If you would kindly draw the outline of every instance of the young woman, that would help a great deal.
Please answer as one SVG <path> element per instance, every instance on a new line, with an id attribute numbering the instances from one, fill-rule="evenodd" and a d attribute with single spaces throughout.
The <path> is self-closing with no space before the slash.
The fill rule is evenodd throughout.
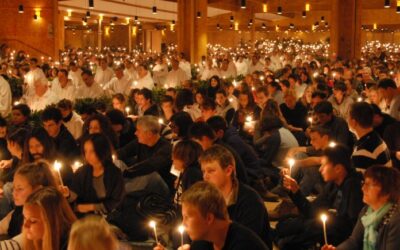
<path id="1" fill-rule="evenodd" d="M 363 201 L 367 206 L 362 209 L 357 223 L 353 230 L 352 235 L 346 240 L 336 247 L 329 245 L 325 245 L 321 250 L 351 250 L 355 249 L 372 250 L 378 249 L 383 250 L 395 250 L 400 249 L 400 242 L 399 238 L 400 230 L 400 208 L 399 201 L 400 195 L 399 191 L 400 187 L 400 172 L 394 168 L 388 168 L 384 166 L 374 166 L 367 169 L 364 175 L 364 182 L 362 187 L 363 195 Z"/>
<path id="2" fill-rule="evenodd" d="M 70 234 L 68 246 L 68 250 L 90 250 L 94 249 L 99 250 L 115 250 L 119 249 L 118 244 L 116 237 L 112 231 L 110 226 L 102 217 L 96 216 L 88 216 L 75 222 L 72 226 Z"/>
<path id="3" fill-rule="evenodd" d="M 24 220 L 23 231 L 24 244 L 23 249 L 26 250 L 62 250 L 67 249 L 68 240 L 67 239 L 70 229 L 76 218 L 68 203 L 61 193 L 55 187 L 45 187 L 37 190 L 28 197 L 23 209 Z"/>
<path id="4" fill-rule="evenodd" d="M 121 171 L 113 163 L 111 151 L 111 146 L 106 135 L 96 133 L 90 135 L 83 140 L 82 147 L 83 154 L 87 164 L 78 169 L 74 177 L 70 194 L 69 201 L 76 203 L 76 211 L 82 214 L 92 213 L 101 214 L 106 214 L 115 209 L 122 199 L 124 194 L 124 185 Z"/>
<path id="5" fill-rule="evenodd" d="M 201 146 L 197 143 L 191 140 L 184 140 L 179 142 L 174 146 L 172 154 L 172 158 L 174 167 L 181 172 L 176 182 L 176 192 L 174 198 L 174 203 L 177 205 L 181 205 L 181 197 L 182 193 L 188 189 L 192 185 L 196 182 L 202 180 L 202 172 L 199 165 L 198 160 L 202 152 Z"/>
<path id="6" fill-rule="evenodd" d="M 126 109 L 126 99 L 124 95 L 120 93 L 119 93 L 112 95 L 112 104 L 113 108 L 119 110 L 124 113 L 126 112 L 125 107 Z"/>
<path id="7" fill-rule="evenodd" d="M 36 190 L 42 187 L 48 187 L 46 186 L 56 187 L 56 182 L 54 178 L 54 175 L 50 169 L 50 166 L 46 162 L 42 161 L 38 161 L 38 162 L 30 164 L 20 166 L 16 172 L 14 176 L 13 185 L 13 196 L 15 207 L 9 214 L 0 221 L 0 235 L 7 235 L 11 238 L 21 234 L 22 227 L 24 218 L 22 213 L 23 207 L 29 195 L 33 193 Z M 0 250 L 4 245 L 8 242 L 0 242 Z M 22 241 L 15 240 L 20 243 Z"/>
<path id="8" fill-rule="evenodd" d="M 81 141 L 86 137 L 91 134 L 98 133 L 102 133 L 107 136 L 110 142 L 112 143 L 113 149 L 117 149 L 119 145 L 119 143 L 117 135 L 112 128 L 112 126 L 110 120 L 105 115 L 99 114 L 93 114 L 85 120 L 82 130 L 82 135 L 80 141 Z"/>
<path id="9" fill-rule="evenodd" d="M 231 104 L 230 105 L 230 101 L 227 97 L 227 94 L 224 89 L 220 89 L 216 92 L 216 96 L 215 101 L 217 105 L 216 111 L 217 109 L 217 115 L 221 116 L 226 120 L 227 124 L 231 124 L 235 111 L 235 110 Z"/>

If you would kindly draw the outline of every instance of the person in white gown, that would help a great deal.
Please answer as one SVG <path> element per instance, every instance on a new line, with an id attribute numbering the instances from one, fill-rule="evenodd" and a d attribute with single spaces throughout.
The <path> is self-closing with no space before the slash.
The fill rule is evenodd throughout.
<path id="1" fill-rule="evenodd" d="M 136 88 L 143 89 L 141 88 L 146 88 L 152 90 L 154 87 L 154 82 L 151 76 L 151 73 L 147 70 L 147 66 L 143 64 L 138 66 L 138 75 L 139 77 L 137 81 L 134 81 L 133 87 Z"/>
<path id="2" fill-rule="evenodd" d="M 76 90 L 75 86 L 72 82 L 72 80 L 67 78 L 68 74 L 68 71 L 64 69 L 60 69 L 62 70 L 59 70 L 57 80 L 53 81 L 51 89 L 58 97 L 61 101 L 63 99 L 67 99 L 73 101 L 75 100 Z"/>
<path id="3" fill-rule="evenodd" d="M 172 64 L 172 69 L 167 75 L 164 86 L 165 88 L 176 87 L 182 86 L 184 81 L 189 80 L 187 77 L 186 73 L 179 67 L 179 63 L 177 59 L 173 58 L 171 62 Z"/>
<path id="4" fill-rule="evenodd" d="M 94 81 L 97 83 L 102 87 L 111 80 L 114 75 L 114 73 L 112 69 L 108 67 L 107 63 L 105 59 L 99 59 L 99 65 L 96 70 Z"/>
<path id="5" fill-rule="evenodd" d="M 91 71 L 89 70 L 84 70 L 82 74 L 82 78 L 84 82 L 84 83 L 79 89 L 78 87 L 77 93 L 80 95 L 76 97 L 80 98 L 96 98 L 100 97 L 105 94 L 104 93 L 104 89 L 96 82 L 95 83 L 94 77 Z"/>
<path id="6" fill-rule="evenodd" d="M 129 78 L 129 76 L 124 74 L 124 66 L 121 65 L 115 69 L 115 77 L 112 78 L 104 87 L 105 90 L 107 94 L 113 95 L 119 93 L 126 95 L 128 95 L 130 91 L 131 87 L 131 82 Z"/>
<path id="7" fill-rule="evenodd" d="M 12 99 L 12 95 L 10 86 L 8 82 L 1 76 L 0 77 L 0 116 L 5 117 L 9 115 L 11 111 Z"/>

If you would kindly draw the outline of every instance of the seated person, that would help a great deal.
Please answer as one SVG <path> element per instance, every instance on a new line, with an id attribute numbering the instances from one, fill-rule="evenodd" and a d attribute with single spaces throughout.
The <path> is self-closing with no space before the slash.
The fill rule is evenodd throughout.
<path id="1" fill-rule="evenodd" d="M 115 133 L 117 134 L 119 142 L 119 147 L 122 147 L 126 145 L 132 141 L 136 139 L 135 132 L 135 128 L 133 123 L 131 119 L 125 117 L 122 111 L 115 109 L 111 110 L 109 110 L 106 114 L 106 115 L 109 119 L 111 123 L 111 125 Z"/>
<path id="2" fill-rule="evenodd" d="M 379 164 L 389 167 L 393 165 L 390 157 L 390 153 L 386 144 L 378 134 L 373 129 L 373 110 L 369 103 L 363 102 L 355 102 L 350 109 L 348 123 L 351 131 L 355 134 L 357 140 L 355 144 L 352 156 L 353 166 L 359 169 L 364 170 L 373 165 Z"/>
<path id="3" fill-rule="evenodd" d="M 265 244 L 255 233 L 244 226 L 230 220 L 225 200 L 222 194 L 214 185 L 204 182 L 197 182 L 182 195 L 182 205 L 183 223 L 189 236 L 194 242 L 189 248 L 193 250 L 206 248 L 197 248 L 195 242 L 202 241 L 207 241 L 214 246 L 205 249 L 244 250 L 250 249 L 259 250 L 266 250 L 270 249 Z M 153 249 L 158 250 L 163 250 L 165 249 L 160 243 Z"/>
<path id="4" fill-rule="evenodd" d="M 330 141 L 330 131 L 319 126 L 314 126 L 309 129 L 309 133 L 311 146 L 305 147 L 294 147 L 289 150 L 285 160 L 287 163 L 290 158 L 296 158 L 291 170 L 290 175 L 300 184 L 300 189 L 305 196 L 310 195 L 313 191 L 318 193 L 322 191 L 323 183 L 320 174 L 318 170 L 321 165 L 323 150 L 330 146 L 335 145 L 333 141 Z"/>
<path id="5" fill-rule="evenodd" d="M 267 211 L 261 198 L 253 189 L 246 185 L 239 182 L 236 177 L 235 162 L 233 155 L 225 148 L 219 145 L 214 145 L 205 151 L 199 159 L 203 173 L 204 180 L 216 186 L 223 196 L 226 202 L 230 219 L 250 229 L 260 237 L 268 247 L 272 249 L 272 241 L 270 235 L 270 228 Z"/>
<path id="6" fill-rule="evenodd" d="M 11 158 L 10 152 L 8 151 L 7 146 L 7 138 L 6 140 L 7 134 L 7 123 L 6 119 L 5 119 L 0 116 L 0 152 L 1 152 L 0 156 L 0 160 L 7 160 Z"/>
<path id="7" fill-rule="evenodd" d="M 114 131 L 111 123 L 107 116 L 100 114 L 96 113 L 91 115 L 85 120 L 82 131 L 82 135 L 80 139 L 87 137 L 89 134 L 100 133 L 101 133 L 107 136 L 112 145 L 113 149 L 113 150 L 119 148 L 119 139 L 117 135 Z"/>
<path id="8" fill-rule="evenodd" d="M 79 139 L 82 133 L 83 121 L 80 115 L 77 114 L 73 109 L 73 105 L 72 101 L 66 99 L 62 99 L 57 105 L 57 107 L 61 112 L 63 125 L 67 128 L 74 138 L 75 140 Z"/>
<path id="9" fill-rule="evenodd" d="M 11 132 L 20 128 L 24 128 L 28 130 L 28 132 L 31 128 L 31 126 L 29 123 L 31 112 L 31 110 L 29 106 L 25 104 L 17 104 L 12 107 L 11 123 L 9 128 L 10 132 Z"/>
<path id="10" fill-rule="evenodd" d="M 333 108 L 331 103 L 327 101 L 323 101 L 319 103 L 314 107 L 314 115 L 316 118 L 317 122 L 316 124 L 321 126 L 331 131 L 332 137 L 331 139 L 338 143 L 345 145 L 349 145 L 351 141 L 350 137 L 349 128 L 347 122 L 342 118 L 335 116 L 333 112 Z"/>
<path id="11" fill-rule="evenodd" d="M 236 173 L 238 178 L 241 183 L 247 184 L 249 181 L 247 173 L 246 167 L 243 162 L 243 161 L 235 150 L 228 145 L 224 143 L 216 137 L 215 133 L 211 127 L 207 123 L 203 122 L 196 122 L 192 124 L 189 130 L 189 138 L 200 144 L 205 151 L 212 146 L 217 144 L 223 146 L 229 150 L 233 155 L 235 159 L 236 167 Z"/>
<path id="12" fill-rule="evenodd" d="M 72 185 L 70 190 L 65 187 L 65 193 L 69 196 L 68 200 L 75 203 L 75 210 L 79 213 L 84 214 L 88 213 L 107 214 L 115 209 L 120 203 L 124 196 L 124 189 L 123 180 L 121 172 L 113 163 L 111 151 L 111 146 L 106 136 L 101 134 L 92 134 L 83 140 L 82 149 L 87 164 L 81 167 L 75 172 Z"/>
<path id="13" fill-rule="evenodd" d="M 318 242 L 322 243 L 322 224 L 319 218 L 321 212 L 329 212 L 330 221 L 328 230 L 328 239 L 334 244 L 338 244 L 348 237 L 357 220 L 358 215 L 363 205 L 362 202 L 361 183 L 362 177 L 351 165 L 350 152 L 345 146 L 339 144 L 334 147 L 329 147 L 324 150 L 322 162 L 320 169 L 321 174 L 326 184 L 323 190 L 313 202 L 308 201 L 302 193 L 299 186 L 296 181 L 287 175 L 284 175 L 283 186 L 290 191 L 289 196 L 300 212 L 300 216 L 285 219 L 280 221 L 276 227 L 276 242 L 279 248 L 286 249 L 294 248 L 299 249 L 314 246 Z"/>
<path id="14" fill-rule="evenodd" d="M 350 237 L 336 247 L 329 245 L 322 246 L 322 250 L 336 250 L 371 249 L 400 249 L 400 242 L 398 237 L 400 234 L 400 209 L 399 204 L 400 174 L 397 169 L 377 165 L 367 169 L 364 175 L 363 192 L 363 200 L 367 205 L 361 211 L 357 222 Z"/>
<path id="15" fill-rule="evenodd" d="M 75 159 L 79 157 L 80 153 L 76 142 L 73 136 L 63 124 L 62 121 L 62 116 L 61 112 L 58 108 L 54 107 L 46 107 L 43 111 L 41 115 L 41 120 L 45 129 L 50 137 L 52 137 L 55 143 L 56 149 L 59 155 L 61 156 L 64 163 L 71 164 Z"/>
<path id="16" fill-rule="evenodd" d="M 23 249 L 30 249 L 29 246 L 38 246 L 38 249 L 46 249 L 47 246 L 51 249 L 67 249 L 69 232 L 72 225 L 76 220 L 76 218 L 68 203 L 61 193 L 55 187 L 45 187 L 39 189 L 30 195 L 27 200 L 23 210 L 24 218 L 23 236 L 24 242 Z"/>
<path id="17" fill-rule="evenodd" d="M 285 120 L 287 121 L 288 127 L 291 131 L 302 131 L 306 129 L 307 127 L 307 112 L 308 114 L 307 108 L 303 105 L 301 101 L 296 101 L 296 94 L 294 90 L 289 90 L 289 91 L 285 93 L 284 98 L 285 102 L 280 105 L 279 107 Z"/>
<path id="18" fill-rule="evenodd" d="M 118 158 L 125 162 L 129 167 L 123 172 L 123 176 L 127 179 L 131 179 L 126 184 L 126 189 L 130 192 L 145 189 L 147 185 L 151 184 L 148 178 L 156 176 L 161 177 L 157 185 L 164 187 L 166 183 L 171 192 L 173 188 L 174 177 L 170 173 L 171 164 L 172 164 L 171 158 L 172 146 L 170 142 L 160 136 L 160 125 L 157 117 L 151 116 L 143 116 L 138 119 L 136 127 L 136 135 L 138 139 L 133 141 L 117 151 Z M 138 181 L 137 177 L 142 177 L 141 181 Z"/>
<path id="19" fill-rule="evenodd" d="M 4 217 L 0 222 L 0 235 L 6 235 L 11 238 L 21 234 L 24 219 L 23 212 L 23 207 L 29 195 L 40 188 L 50 186 L 56 188 L 56 183 L 53 172 L 51 171 L 50 167 L 47 162 L 42 161 L 36 162 L 38 163 L 27 164 L 20 167 L 16 172 L 14 176 L 13 187 L 13 197 L 15 208 Z M 3 249 L 1 244 L 0 242 L 0 249 Z"/>
<path id="20" fill-rule="evenodd" d="M 375 104 L 370 104 L 372 108 L 374 113 L 373 118 L 373 123 L 374 131 L 378 133 L 381 138 L 382 138 L 386 128 L 390 125 L 396 122 L 396 119 L 395 119 L 388 114 L 382 112 L 380 108 Z"/>
<path id="21" fill-rule="evenodd" d="M 218 115 L 224 118 L 228 124 L 231 124 L 235 111 L 235 110 L 231 104 L 230 105 L 230 101 L 227 97 L 227 94 L 224 89 L 219 89 L 216 93 L 216 97 L 215 101 L 217 105 L 216 110 Z"/>

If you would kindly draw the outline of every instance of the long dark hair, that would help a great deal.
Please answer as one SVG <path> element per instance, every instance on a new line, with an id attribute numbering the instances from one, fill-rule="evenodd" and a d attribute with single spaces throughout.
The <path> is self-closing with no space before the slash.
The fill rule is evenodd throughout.
<path id="1" fill-rule="evenodd" d="M 96 120 L 98 121 L 101 128 L 101 133 L 102 133 L 107 136 L 109 140 L 112 144 L 113 148 L 114 149 L 118 148 L 119 142 L 118 138 L 115 132 L 112 128 L 112 126 L 110 120 L 105 115 L 99 114 L 94 114 L 90 116 L 85 120 L 82 130 L 82 135 L 81 140 L 88 136 L 89 134 L 89 128 L 91 121 Z"/>
<path id="2" fill-rule="evenodd" d="M 84 147 L 85 143 L 89 141 L 92 142 L 94 150 L 98 159 L 100 160 L 104 168 L 105 167 L 111 164 L 112 164 L 113 160 L 112 159 L 112 147 L 110 142 L 107 136 L 102 133 L 96 133 L 94 134 L 90 134 L 83 138 L 81 146 L 82 155 L 85 156 Z"/>
<path id="3" fill-rule="evenodd" d="M 52 162 L 56 157 L 57 152 L 56 149 L 55 144 L 53 140 L 48 134 L 44 128 L 40 127 L 39 128 L 35 128 L 27 137 L 24 144 L 24 148 L 22 162 L 25 163 L 29 163 L 34 161 L 33 157 L 29 151 L 29 143 L 30 139 L 34 138 L 38 140 L 43 147 L 44 149 L 43 154 L 43 158 L 50 162 Z"/>

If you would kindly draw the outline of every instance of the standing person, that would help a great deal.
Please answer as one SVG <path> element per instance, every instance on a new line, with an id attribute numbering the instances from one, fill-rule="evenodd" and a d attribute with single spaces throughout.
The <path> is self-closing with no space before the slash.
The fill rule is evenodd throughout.
<path id="1" fill-rule="evenodd" d="M 363 201 L 367 204 L 360 213 L 357 223 L 353 230 L 352 235 L 346 240 L 336 247 L 329 245 L 322 246 L 322 250 L 347 250 L 360 249 L 367 250 L 380 249 L 393 250 L 400 249 L 400 242 L 398 237 L 400 234 L 400 211 L 399 200 L 400 178 L 400 172 L 396 169 L 378 165 L 368 168 L 364 175 L 363 192 Z"/>

